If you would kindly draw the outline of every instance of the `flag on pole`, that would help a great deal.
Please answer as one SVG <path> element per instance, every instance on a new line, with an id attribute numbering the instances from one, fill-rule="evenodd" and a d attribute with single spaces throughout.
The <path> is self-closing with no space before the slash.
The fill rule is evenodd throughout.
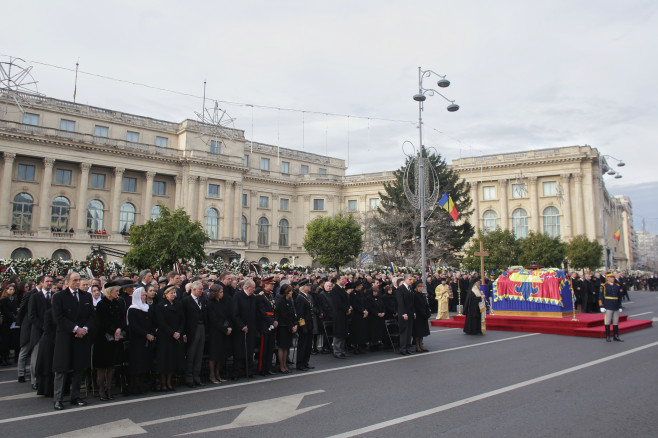
<path id="1" fill-rule="evenodd" d="M 617 240 L 618 241 L 620 240 L 621 232 L 621 228 L 620 228 L 613 234 L 613 238 Z"/>
<path id="2" fill-rule="evenodd" d="M 453 220 L 457 220 L 459 214 L 456 208 L 452 199 L 449 194 L 449 192 L 445 192 L 441 199 L 439 200 L 438 205 L 444 209 L 449 213 Z"/>
<path id="3" fill-rule="evenodd" d="M 389 267 L 390 269 L 392 274 L 395 274 L 396 270 L 397 272 L 397 268 L 391 261 Z"/>

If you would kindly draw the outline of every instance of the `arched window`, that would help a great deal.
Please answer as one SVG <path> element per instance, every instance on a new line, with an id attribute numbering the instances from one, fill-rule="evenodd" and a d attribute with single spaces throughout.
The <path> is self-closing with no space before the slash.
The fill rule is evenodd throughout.
<path id="1" fill-rule="evenodd" d="M 258 220 L 257 233 L 257 244 L 261 246 L 265 246 L 269 244 L 269 232 L 268 234 L 269 223 L 268 218 L 262 217 Z"/>
<path id="2" fill-rule="evenodd" d="M 279 222 L 279 246 L 283 246 L 286 247 L 290 245 L 289 240 L 289 224 L 288 220 L 282 218 Z"/>
<path id="3" fill-rule="evenodd" d="M 498 218 L 496 212 L 492 210 L 486 210 L 483 215 L 483 230 L 485 233 L 490 231 L 494 231 L 497 227 L 497 222 Z"/>
<path id="4" fill-rule="evenodd" d="M 545 234 L 551 237 L 560 237 L 560 221 L 559 210 L 553 206 L 549 206 L 543 211 L 544 231 Z"/>
<path id="5" fill-rule="evenodd" d="M 290 263 L 289 259 L 285 258 L 282 258 L 279 263 L 281 265 L 289 264 Z"/>
<path id="6" fill-rule="evenodd" d="M 245 216 L 242 216 L 241 221 L 241 241 L 246 243 L 247 241 L 247 220 Z"/>
<path id="7" fill-rule="evenodd" d="M 263 257 L 259 259 L 258 263 L 261 265 L 267 264 L 269 263 L 269 259 L 265 257 Z"/>
<path id="8" fill-rule="evenodd" d="M 87 220 L 87 229 L 90 231 L 102 231 L 104 228 L 103 222 L 104 214 L 104 204 L 99 200 L 93 200 L 88 203 Z"/>
<path id="9" fill-rule="evenodd" d="M 67 232 L 69 229 L 70 201 L 65 197 L 58 196 L 54 198 L 52 205 L 51 212 L 51 230 L 58 232 Z"/>
<path id="10" fill-rule="evenodd" d="M 526 210 L 522 208 L 518 208 L 513 211 L 512 215 L 512 219 L 513 231 L 515 238 L 520 239 L 526 238 L 528 235 L 528 216 Z"/>
<path id="11" fill-rule="evenodd" d="M 20 248 L 16 248 L 11 254 L 11 258 L 14 259 L 30 259 L 32 258 L 32 254 L 30 250 L 26 248 L 22 247 Z"/>
<path id="12" fill-rule="evenodd" d="M 51 258 L 54 260 L 72 260 L 72 258 L 70 252 L 64 249 L 58 249 L 53 253 Z"/>
<path id="13" fill-rule="evenodd" d="M 130 203 L 125 203 L 121 206 L 120 213 L 120 220 L 119 229 L 122 234 L 128 234 L 130 229 L 135 223 L 135 212 L 136 210 L 134 205 Z"/>
<path id="14" fill-rule="evenodd" d="M 217 210 L 213 208 L 209 208 L 206 214 L 206 231 L 209 236 L 211 240 L 218 240 L 218 224 L 219 214 Z"/>
<path id="15" fill-rule="evenodd" d="M 160 217 L 161 211 L 161 207 L 160 205 L 156 205 L 152 207 L 151 212 L 151 219 L 154 220 L 158 219 Z"/>
<path id="16" fill-rule="evenodd" d="M 13 216 L 11 229 L 21 231 L 30 231 L 32 222 L 33 197 L 27 193 L 22 192 L 16 195 L 13 201 Z"/>

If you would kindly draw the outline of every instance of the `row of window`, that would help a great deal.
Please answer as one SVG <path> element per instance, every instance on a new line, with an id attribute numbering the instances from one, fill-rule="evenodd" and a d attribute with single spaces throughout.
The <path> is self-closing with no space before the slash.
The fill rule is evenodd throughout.
<path id="1" fill-rule="evenodd" d="M 27 193 L 20 193 L 15 196 L 13 201 L 12 230 L 21 231 L 31 231 L 34 201 L 33 197 Z M 70 230 L 70 212 L 71 204 L 67 197 L 55 197 L 51 209 L 51 231 L 66 232 Z M 104 215 L 105 207 L 102 201 L 95 199 L 88 202 L 87 213 L 87 231 L 104 231 Z M 120 208 L 119 229 L 126 235 L 135 222 L 136 207 L 131 203 L 125 202 Z M 214 208 L 209 208 L 206 213 L 206 230 L 212 240 L 218 240 L 219 212 Z M 258 221 L 258 244 L 262 246 L 269 245 L 269 220 L 262 216 Z M 289 221 L 282 218 L 279 222 L 279 237 L 278 241 L 280 246 L 289 246 Z M 242 215 L 241 240 L 246 243 L 247 235 L 247 218 Z M 160 213 L 160 205 L 154 205 L 151 211 L 151 219 L 157 219 Z"/>
<path id="2" fill-rule="evenodd" d="M 356 200 L 348 200 L 348 211 L 351 212 L 356 212 L 358 209 L 358 201 Z M 369 209 L 372 210 L 377 210 L 379 207 L 379 198 L 370 198 L 369 201 Z"/>
<path id="3" fill-rule="evenodd" d="M 270 164 L 270 158 L 261 157 L 260 162 L 260 170 L 267 171 L 271 171 Z M 286 161 L 281 161 L 281 165 L 280 172 L 283 174 L 290 174 L 290 162 Z M 309 174 L 309 166 L 302 164 L 300 167 L 300 174 L 303 175 Z M 249 167 L 249 155 L 244 155 L 244 159 L 243 163 L 245 167 Z M 318 174 L 323 175 L 327 174 L 326 168 L 318 168 Z"/>
<path id="4" fill-rule="evenodd" d="M 543 233 L 551 237 L 560 237 L 560 214 L 558 209 L 552 205 L 543 210 Z M 512 213 L 512 229 L 515 237 L 518 239 L 526 238 L 528 235 L 528 215 L 525 209 L 521 208 L 517 208 Z M 488 210 L 483 213 L 483 229 L 484 233 L 495 230 L 498 226 L 498 214 L 493 210 Z"/>
<path id="5" fill-rule="evenodd" d="M 39 121 L 40 117 L 39 114 L 29 113 L 23 113 L 23 124 L 34 126 L 39 126 Z M 75 127 L 76 123 L 74 120 L 62 119 L 60 121 L 60 130 L 67 132 L 75 132 Z M 101 125 L 94 125 L 94 137 L 109 138 L 109 127 Z M 126 142 L 138 143 L 140 140 L 140 133 L 135 131 L 126 131 Z M 166 148 L 168 145 L 168 137 L 156 136 L 155 146 Z"/>
<path id="6" fill-rule="evenodd" d="M 526 183 L 512 183 L 512 198 L 518 199 L 528 197 Z M 542 188 L 543 196 L 547 197 L 550 196 L 557 196 L 558 192 L 557 181 L 548 181 L 542 183 Z M 498 199 L 496 193 L 496 186 L 483 186 L 483 195 L 482 199 L 486 201 Z"/>

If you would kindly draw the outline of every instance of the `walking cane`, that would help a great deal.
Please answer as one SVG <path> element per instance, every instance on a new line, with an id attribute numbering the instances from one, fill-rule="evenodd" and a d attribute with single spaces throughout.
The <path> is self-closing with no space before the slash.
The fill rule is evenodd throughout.
<path id="1" fill-rule="evenodd" d="M 245 356 L 245 378 L 248 378 L 249 374 L 248 369 L 249 371 L 249 367 L 248 362 L 249 362 L 247 348 L 247 334 L 248 333 L 244 332 L 244 336 Z"/>

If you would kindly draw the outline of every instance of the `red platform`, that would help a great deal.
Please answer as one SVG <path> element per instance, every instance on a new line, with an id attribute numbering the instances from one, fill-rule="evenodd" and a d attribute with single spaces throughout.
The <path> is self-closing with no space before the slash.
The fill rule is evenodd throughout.
<path id="1" fill-rule="evenodd" d="M 572 321 L 572 317 L 554 318 L 513 316 L 487 315 L 486 322 L 487 330 L 525 332 L 600 338 L 605 337 L 604 314 L 598 313 L 576 314 L 578 321 Z M 620 334 L 651 327 L 653 321 L 629 319 L 627 315 L 621 314 L 619 324 L 619 330 Z M 465 316 L 456 315 L 452 318 L 443 320 L 430 320 L 431 326 L 438 327 L 463 328 Z"/>

